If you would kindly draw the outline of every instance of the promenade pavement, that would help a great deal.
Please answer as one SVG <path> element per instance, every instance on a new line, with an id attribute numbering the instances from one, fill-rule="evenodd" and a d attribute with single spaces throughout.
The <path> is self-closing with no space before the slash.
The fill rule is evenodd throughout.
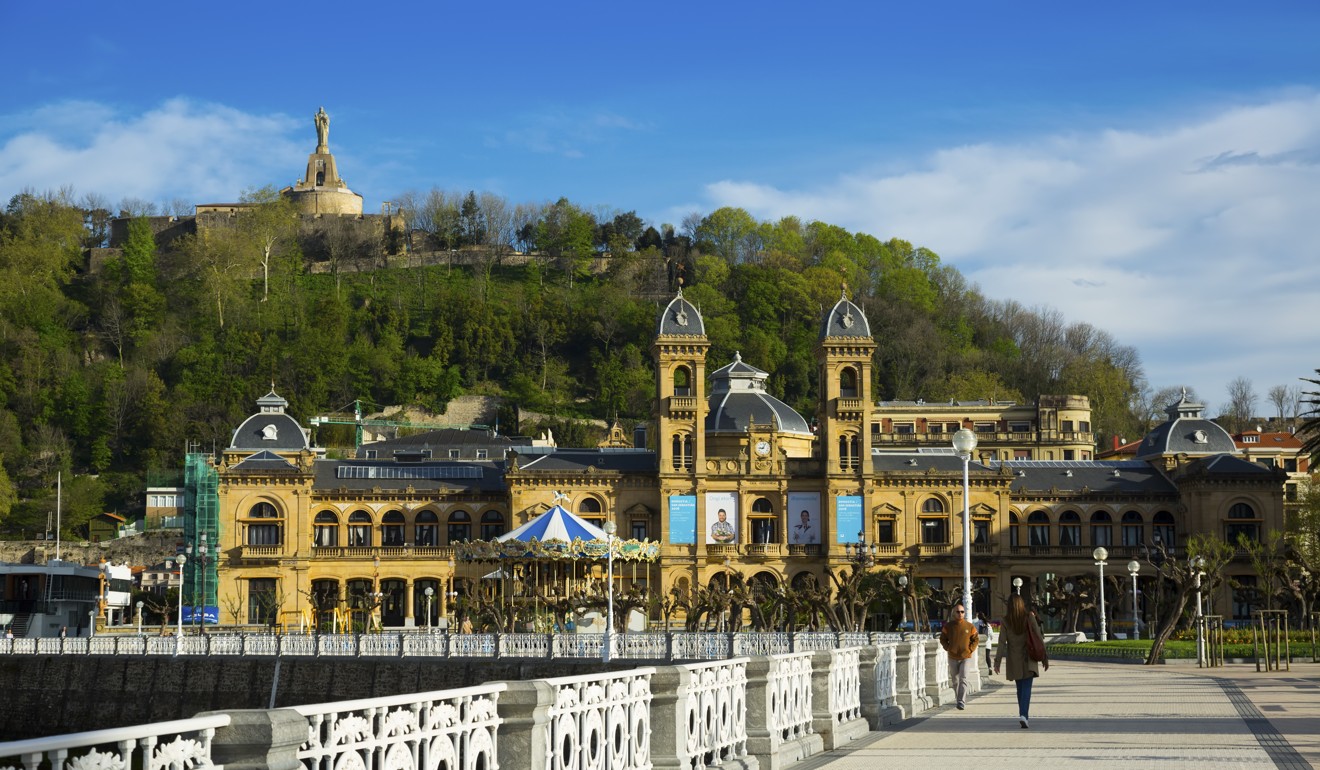
<path id="1" fill-rule="evenodd" d="M 885 766 L 910 770 L 982 770 L 1006 768 L 1162 770 L 1166 768 L 1320 768 L 1320 663 L 1294 664 L 1289 671 L 1256 672 L 1254 665 L 1232 664 L 1222 668 L 1200 669 L 1183 665 L 1147 666 L 1132 664 L 1056 661 L 1034 685 L 1029 729 L 1020 729 L 1014 685 L 994 676 L 980 694 L 969 698 L 965 711 L 946 706 L 795 765 L 795 770 L 877 770 Z"/>

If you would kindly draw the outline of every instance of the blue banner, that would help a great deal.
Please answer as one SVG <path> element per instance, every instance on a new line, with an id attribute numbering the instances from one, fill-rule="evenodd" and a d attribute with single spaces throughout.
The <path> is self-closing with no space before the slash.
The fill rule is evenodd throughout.
<path id="1" fill-rule="evenodd" d="M 207 606 L 204 608 L 185 605 L 182 609 L 182 622 L 184 625 L 200 623 L 219 624 L 220 618 L 218 607 L 214 606 Z"/>
<path id="2" fill-rule="evenodd" d="M 862 513 L 862 496 L 838 496 L 836 500 L 835 540 L 836 544 L 853 543 L 858 542 L 858 533 L 864 532 Z"/>
<path id="3" fill-rule="evenodd" d="M 696 544 L 696 496 L 675 495 L 668 498 L 669 508 L 669 543 L 674 544 Z"/>

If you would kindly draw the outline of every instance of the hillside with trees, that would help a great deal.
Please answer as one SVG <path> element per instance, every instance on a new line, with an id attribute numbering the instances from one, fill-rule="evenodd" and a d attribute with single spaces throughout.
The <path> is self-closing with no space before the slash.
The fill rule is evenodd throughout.
<path id="1" fill-rule="evenodd" d="M 595 442 L 582 417 L 630 424 L 650 418 L 654 386 L 649 348 L 659 307 L 680 286 L 705 315 L 713 367 L 735 355 L 771 373 L 770 391 L 805 414 L 813 413 L 817 388 L 812 351 L 822 313 L 845 291 L 867 312 L 877 343 L 875 392 L 883 399 L 1034 400 L 1039 394 L 1087 394 L 1100 438 L 1140 436 L 1152 421 L 1151 399 L 1136 352 L 1090 324 L 1070 323 L 1056 310 L 986 297 L 928 248 L 793 217 L 762 223 L 740 209 L 720 209 L 674 225 L 649 226 L 632 211 L 590 210 L 564 199 L 544 205 L 513 205 L 493 194 L 408 194 L 399 199 L 408 226 L 394 256 L 382 240 L 342 238 L 330 222 L 312 230 L 268 188 L 245 196 L 254 208 L 229 227 L 204 229 L 159 249 L 144 219 L 133 219 L 121 249 L 90 270 L 85 250 L 107 244 L 106 207 L 65 193 L 14 195 L 0 217 L 0 533 L 14 538 L 46 529 L 57 472 L 63 472 L 67 531 L 101 510 L 136 511 L 150 473 L 177 471 L 187 446 L 219 449 L 272 383 L 301 421 L 360 399 L 370 404 L 420 407 L 440 413 L 451 398 L 466 393 L 502 396 L 501 431 L 528 434 L 551 427 L 562 445 Z M 351 433 L 322 427 L 319 444 L 352 443 Z M 547 424 L 516 424 L 519 409 L 549 415 Z"/>

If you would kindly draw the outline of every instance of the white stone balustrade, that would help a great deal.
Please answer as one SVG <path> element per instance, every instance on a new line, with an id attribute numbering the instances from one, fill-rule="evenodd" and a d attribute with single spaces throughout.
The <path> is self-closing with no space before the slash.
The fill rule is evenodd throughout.
<path id="1" fill-rule="evenodd" d="M 824 746 L 823 739 L 813 731 L 812 653 L 792 653 L 751 659 L 748 664 L 748 749 L 769 770 L 775 770 L 822 751 Z"/>
<path id="2" fill-rule="evenodd" d="M 820 735 L 826 750 L 838 748 L 866 734 L 871 728 L 861 714 L 861 668 L 860 664 L 861 646 L 815 653 L 812 659 L 812 669 L 817 673 L 813 678 L 813 732 Z M 819 672 L 825 672 L 827 676 L 820 676 Z"/>
<path id="3" fill-rule="evenodd" d="M 11 742 L 0 744 L 0 767 L 4 770 L 37 770 L 44 767 L 63 768 L 70 770 L 135 767 L 150 770 L 169 768 L 209 767 L 213 765 L 212 742 L 217 729 L 228 726 L 232 720 L 226 713 L 145 725 L 101 730 Z"/>

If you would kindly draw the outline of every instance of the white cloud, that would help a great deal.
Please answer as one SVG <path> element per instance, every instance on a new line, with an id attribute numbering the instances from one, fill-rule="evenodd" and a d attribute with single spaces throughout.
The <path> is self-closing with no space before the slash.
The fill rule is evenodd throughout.
<path id="1" fill-rule="evenodd" d="M 1261 398 L 1271 385 L 1295 385 L 1320 365 L 1320 347 L 1315 344 L 1313 305 L 1320 287 L 1320 219 L 1314 208 L 1320 196 L 1320 95 L 1295 94 L 1149 130 L 1107 130 L 939 150 L 903 173 L 855 173 L 805 190 L 778 189 L 744 181 L 723 181 L 708 185 L 709 207 L 738 206 L 767 221 L 792 213 L 884 237 L 900 237 L 930 248 L 981 286 L 986 296 L 1060 308 L 1070 320 L 1089 322 L 1139 350 L 1152 385 L 1191 384 L 1214 406 L 1226 401 L 1226 384 L 1238 375 L 1251 378 Z"/>
<path id="2" fill-rule="evenodd" d="M 0 188 L 7 196 L 28 188 L 41 192 L 68 185 L 78 193 L 104 194 L 112 204 L 129 197 L 159 202 L 179 197 L 195 203 L 234 201 L 244 189 L 261 186 L 276 178 L 292 184 L 302 169 L 290 168 L 289 161 L 311 151 L 312 128 L 307 120 L 302 146 L 288 140 L 297 123 L 285 115 L 256 116 L 223 106 L 175 99 L 141 115 L 123 117 L 107 106 L 84 102 L 50 104 L 30 113 L 0 117 L 0 132 L 9 137 L 0 147 Z"/>

